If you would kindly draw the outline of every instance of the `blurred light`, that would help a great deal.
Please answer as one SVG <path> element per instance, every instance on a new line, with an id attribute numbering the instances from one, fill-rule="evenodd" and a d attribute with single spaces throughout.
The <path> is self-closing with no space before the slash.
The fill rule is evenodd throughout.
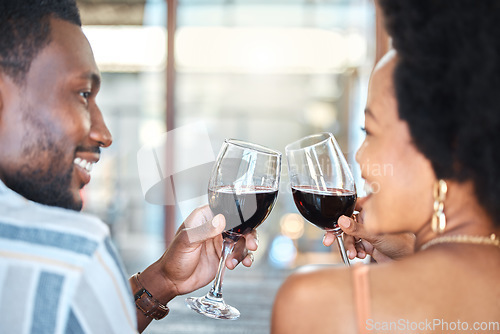
<path id="1" fill-rule="evenodd" d="M 367 40 L 358 33 L 345 33 L 330 30 L 307 28 L 258 28 L 236 27 L 180 27 L 176 34 L 176 64 L 179 71 L 211 72 L 260 73 L 339 73 L 350 67 L 357 67 L 363 63 L 367 55 Z M 83 29 L 92 46 L 97 63 L 102 72 L 118 72 L 160 71 L 164 69 L 166 61 L 166 46 L 167 38 L 165 26 L 84 26 Z"/>
<path id="2" fill-rule="evenodd" d="M 304 220 L 301 215 L 294 213 L 290 213 L 283 216 L 280 222 L 281 229 L 281 233 L 285 236 L 293 240 L 299 239 L 303 235 L 304 231 Z"/>
<path id="3" fill-rule="evenodd" d="M 285 236 L 277 236 L 271 244 L 269 255 L 269 259 L 272 265 L 279 268 L 285 268 L 290 267 L 293 263 L 297 255 L 297 251 L 293 242 L 291 239 Z"/>
<path id="4" fill-rule="evenodd" d="M 146 27 L 142 26 L 84 26 L 83 30 L 89 41 L 92 47 L 97 64 L 100 70 L 106 72 L 117 72 L 160 71 L 164 69 L 166 57 L 166 31 L 164 27 L 150 26 Z"/>
<path id="5" fill-rule="evenodd" d="M 337 118 L 337 110 L 332 102 L 322 101 L 313 101 L 306 106 L 305 113 L 305 120 L 311 125 L 318 128 L 328 128 L 332 126 L 335 122 Z"/>
<path id="6" fill-rule="evenodd" d="M 151 119 L 147 119 L 142 121 L 140 125 L 139 132 L 140 145 L 142 146 L 147 144 L 154 145 L 159 145 L 160 136 L 166 131 L 165 126 L 165 122 L 162 120 Z"/>
<path id="7" fill-rule="evenodd" d="M 346 42 L 346 56 L 350 67 L 354 67 L 358 66 L 364 62 L 366 58 L 367 54 L 367 42 L 364 37 L 357 33 L 350 33 L 345 36 Z"/>
<path id="8" fill-rule="evenodd" d="M 357 33 L 344 33 L 330 30 L 307 28 L 258 28 L 236 27 L 186 27 L 178 29 L 176 37 L 176 60 L 179 71 L 255 73 L 255 72 L 278 73 L 313 73 L 340 72 L 347 68 L 361 65 L 366 57 L 367 49 L 365 38 Z"/>

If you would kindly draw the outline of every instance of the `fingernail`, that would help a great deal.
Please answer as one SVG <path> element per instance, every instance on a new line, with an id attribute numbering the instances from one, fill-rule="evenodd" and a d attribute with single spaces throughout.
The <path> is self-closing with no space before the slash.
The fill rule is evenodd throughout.
<path id="1" fill-rule="evenodd" d="M 218 215 L 212 219 L 212 224 L 214 227 L 218 227 L 220 225 L 221 221 L 221 215 Z"/>
<path id="2" fill-rule="evenodd" d="M 322 242 L 324 244 L 326 239 L 326 235 L 324 235 Z"/>
<path id="3" fill-rule="evenodd" d="M 351 224 L 350 219 L 342 217 L 340 217 L 338 221 L 338 224 L 341 226 L 345 228 L 349 228 Z"/>
<path id="4" fill-rule="evenodd" d="M 238 264 L 238 260 L 236 259 L 232 259 L 231 262 L 234 266 L 235 268 Z"/>
<path id="5" fill-rule="evenodd" d="M 347 250 L 346 252 L 349 259 L 351 259 L 350 250 Z"/>

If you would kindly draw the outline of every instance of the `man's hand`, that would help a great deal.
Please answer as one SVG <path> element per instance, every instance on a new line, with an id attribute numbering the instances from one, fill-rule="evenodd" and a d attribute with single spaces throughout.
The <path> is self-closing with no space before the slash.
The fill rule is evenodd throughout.
<path id="1" fill-rule="evenodd" d="M 209 207 L 204 206 L 193 211 L 183 224 L 179 228 L 172 243 L 160 260 L 163 268 L 165 278 L 171 282 L 176 289 L 176 295 L 189 293 L 206 285 L 213 280 L 217 270 L 222 248 L 222 233 L 225 227 L 225 218 L 221 214 L 214 217 Z M 234 269 L 239 262 L 248 267 L 252 266 L 253 258 L 251 251 L 256 251 L 258 244 L 256 231 L 246 235 L 237 242 L 232 253 L 226 261 L 227 268 Z"/>
<path id="2" fill-rule="evenodd" d="M 203 206 L 193 211 L 179 228 L 172 243 L 160 259 L 151 265 L 141 273 L 139 278 L 142 285 L 157 299 L 164 305 L 176 296 L 186 294 L 205 286 L 213 280 L 216 274 L 222 249 L 222 233 L 225 228 L 225 218 L 221 214 L 214 217 L 208 206 Z M 257 250 L 258 242 L 256 231 L 252 231 L 237 242 L 232 253 L 228 257 L 226 261 L 226 267 L 233 270 L 240 261 L 249 268 L 253 262 L 253 251 Z M 138 329 L 141 333 L 151 321 L 138 310 Z"/>
<path id="3" fill-rule="evenodd" d="M 388 262 L 408 255 L 414 253 L 414 247 L 415 235 L 408 233 L 378 235 L 370 234 L 365 228 L 363 224 L 363 219 L 364 213 L 362 209 L 364 198 L 359 198 L 356 204 L 356 208 L 359 212 L 351 217 L 343 216 L 339 218 L 338 223 L 344 233 L 344 244 L 350 259 L 357 257 L 361 259 L 365 258 L 368 253 L 377 262 Z M 324 246 L 330 246 L 336 239 L 334 232 L 327 232 L 323 240 Z"/>

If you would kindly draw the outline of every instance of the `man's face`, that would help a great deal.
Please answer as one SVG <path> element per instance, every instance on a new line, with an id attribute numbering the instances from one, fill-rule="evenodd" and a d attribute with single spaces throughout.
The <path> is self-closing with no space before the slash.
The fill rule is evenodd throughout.
<path id="1" fill-rule="evenodd" d="M 58 19 L 51 19 L 51 43 L 43 49 L 33 61 L 24 83 L 18 87 L 11 79 L 0 72 L 0 177 L 7 186 L 30 200 L 44 204 L 79 210 L 83 207 L 79 190 L 90 181 L 90 170 L 93 164 L 99 160 L 100 147 L 108 147 L 112 140 L 95 100 L 100 85 L 100 76 L 89 43 L 78 26 Z"/>

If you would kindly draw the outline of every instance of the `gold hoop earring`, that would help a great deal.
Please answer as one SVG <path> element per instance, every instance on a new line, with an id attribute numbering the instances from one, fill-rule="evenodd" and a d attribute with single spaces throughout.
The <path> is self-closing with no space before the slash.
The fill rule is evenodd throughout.
<path id="1" fill-rule="evenodd" d="M 433 191 L 434 199 L 434 212 L 432 217 L 431 226 L 434 233 L 438 234 L 442 234 L 446 227 L 446 218 L 444 212 L 444 202 L 446 197 L 447 191 L 447 183 L 443 179 L 437 180 L 434 185 L 434 193 Z"/>

